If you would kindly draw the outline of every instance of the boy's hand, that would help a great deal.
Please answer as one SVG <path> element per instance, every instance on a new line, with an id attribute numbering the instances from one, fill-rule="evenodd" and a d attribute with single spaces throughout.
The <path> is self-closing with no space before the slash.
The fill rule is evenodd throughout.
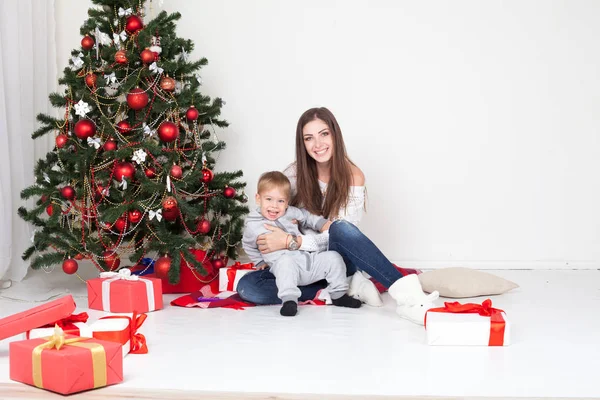
<path id="1" fill-rule="evenodd" d="M 321 232 L 324 232 L 328 230 L 332 223 L 332 221 L 327 221 L 323 226 L 321 230 Z"/>
<path id="2" fill-rule="evenodd" d="M 256 270 L 262 270 L 267 268 L 269 266 L 265 263 L 263 263 L 263 264 L 256 268 Z"/>

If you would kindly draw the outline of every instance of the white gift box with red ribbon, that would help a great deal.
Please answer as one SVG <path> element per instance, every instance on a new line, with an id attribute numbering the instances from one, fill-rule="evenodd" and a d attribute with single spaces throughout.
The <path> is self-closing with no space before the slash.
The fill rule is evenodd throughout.
<path id="1" fill-rule="evenodd" d="M 219 269 L 219 291 L 222 292 L 227 292 L 225 291 L 233 292 L 237 290 L 237 285 L 242 277 L 246 274 L 257 270 L 253 268 L 253 263 L 243 264 L 237 262 L 230 266 Z"/>
<path id="2" fill-rule="evenodd" d="M 144 354 L 148 352 L 145 336 L 137 332 L 147 317 L 145 314 L 133 314 L 133 316 L 125 315 L 113 315 L 100 318 L 90 326 L 92 334 L 95 339 L 117 342 L 123 345 L 123 357 L 130 353 L 137 354 Z"/>
<path id="3" fill-rule="evenodd" d="M 434 308 L 427 311 L 425 321 L 425 328 L 427 332 L 427 341 L 429 345 L 436 346 L 509 346 L 511 342 L 511 325 L 504 311 L 491 307 L 491 300 L 487 299 L 482 304 L 472 303 L 446 302 L 444 307 Z"/>

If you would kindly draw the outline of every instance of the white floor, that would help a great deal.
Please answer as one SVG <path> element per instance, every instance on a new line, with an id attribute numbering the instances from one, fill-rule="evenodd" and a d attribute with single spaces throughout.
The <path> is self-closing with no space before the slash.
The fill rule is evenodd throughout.
<path id="1" fill-rule="evenodd" d="M 251 308 L 241 311 L 225 309 L 189 309 L 166 306 L 164 310 L 151 313 L 141 331 L 147 336 L 150 353 L 146 355 L 130 355 L 125 359 L 125 383 L 93 392 L 113 399 L 123 391 L 173 389 L 210 392 L 265 393 L 287 398 L 296 394 L 343 395 L 350 397 L 364 395 L 481 397 L 558 397 L 567 398 L 600 397 L 600 271 L 489 271 L 517 282 L 521 287 L 505 295 L 492 297 L 493 305 L 505 310 L 513 324 L 512 346 L 503 348 L 473 347 L 431 347 L 426 345 L 424 328 L 396 317 L 393 304 L 385 293 L 385 307 L 351 310 L 333 307 L 303 306 L 295 318 L 280 318 L 277 306 Z M 104 313 L 87 309 L 85 285 L 74 278 L 66 280 L 62 274 L 37 273 L 22 283 L 0 292 L 0 317 L 29 308 L 34 303 L 14 300 L 18 298 L 41 301 L 58 294 L 72 293 L 76 300 L 79 311 L 87 311 L 93 321 Z M 9 391 L 23 390 L 22 386 L 9 380 L 8 339 L 0 342 L 0 398 L 12 398 Z M 27 393 L 34 394 L 41 391 L 32 388 Z M 176 295 L 165 295 L 165 300 L 171 300 Z"/>

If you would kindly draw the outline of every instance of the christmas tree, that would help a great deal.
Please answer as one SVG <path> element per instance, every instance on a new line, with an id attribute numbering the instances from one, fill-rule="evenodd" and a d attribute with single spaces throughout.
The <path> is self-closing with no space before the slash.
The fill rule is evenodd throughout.
<path id="1" fill-rule="evenodd" d="M 37 198 L 33 209 L 19 208 L 19 215 L 36 226 L 32 245 L 23 254 L 24 261 L 32 257 L 31 268 L 38 269 L 61 263 L 65 273 L 75 273 L 78 268 L 77 260 L 88 259 L 101 271 L 122 269 L 128 258 L 133 266 L 150 257 L 155 261 L 156 275 L 168 276 L 170 283 L 178 282 L 181 262 L 205 275 L 202 262 L 211 261 L 216 268 L 223 266 L 223 258 L 236 258 L 247 208 L 241 171 L 214 173 L 215 157 L 226 145 L 216 137 L 216 129 L 229 126 L 220 116 L 224 102 L 219 98 L 212 99 L 200 92 L 201 80 L 198 72 L 208 61 L 204 58 L 193 62 L 188 55 L 194 48 L 193 42 L 175 36 L 176 22 L 182 14 L 161 12 L 153 20 L 144 21 L 144 0 L 92 0 L 97 7 L 88 9 L 88 18 L 81 27 L 81 48 L 75 49 L 59 83 L 66 87 L 63 94 L 53 93 L 48 96 L 52 105 L 65 111 L 60 119 L 41 113 L 37 118 L 42 126 L 31 135 L 34 139 L 47 134 L 55 134 L 56 147 L 35 165 L 35 183 L 21 192 L 22 199 Z M 189 249 L 201 249 L 206 252 L 204 260 L 197 260 Z"/>

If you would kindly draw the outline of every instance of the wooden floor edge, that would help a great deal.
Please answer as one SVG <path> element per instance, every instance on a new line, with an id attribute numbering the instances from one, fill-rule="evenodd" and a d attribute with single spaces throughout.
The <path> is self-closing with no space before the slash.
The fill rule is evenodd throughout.
<path id="1" fill-rule="evenodd" d="M 212 392 L 206 391 L 129 388 L 124 388 L 117 385 L 99 389 L 67 396 L 69 399 L 75 399 L 79 400 L 88 399 L 94 400 L 99 399 L 169 400 L 173 399 L 182 400 L 266 400 L 356 400 L 362 399 L 390 400 L 498 400 L 600 400 L 600 397 L 497 397 L 425 396 L 408 396 L 358 395 L 313 394 L 234 392 Z M 58 394 L 17 383 L 0 383 L 0 400 L 45 399 L 65 399 L 66 397 Z"/>

